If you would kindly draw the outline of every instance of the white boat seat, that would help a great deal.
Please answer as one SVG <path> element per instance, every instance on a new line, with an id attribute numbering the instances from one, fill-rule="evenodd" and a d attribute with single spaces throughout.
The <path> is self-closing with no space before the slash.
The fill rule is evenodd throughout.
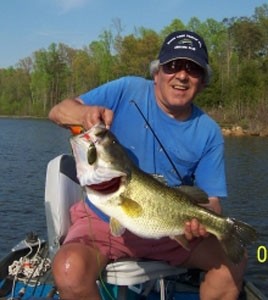
<path id="1" fill-rule="evenodd" d="M 71 205 L 83 197 L 83 193 L 76 176 L 76 170 L 73 156 L 66 154 L 62 154 L 53 159 L 48 163 L 46 176 L 45 197 L 45 205 L 48 234 L 48 240 L 50 257 L 53 258 L 67 233 L 70 224 L 69 209 Z M 152 261 L 126 260 L 128 259 L 108 264 L 102 275 L 102 280 L 110 284 L 121 286 L 117 298 L 121 300 L 126 299 L 126 293 L 127 287 L 158 279 L 162 282 L 164 277 L 176 275 L 186 270 L 179 268 L 173 267 L 164 262 L 156 261 Z M 165 294 L 162 287 L 161 296 L 161 300 L 165 299 Z"/>
<path id="2" fill-rule="evenodd" d="M 173 267 L 164 262 L 160 261 L 136 260 L 129 260 L 125 259 L 125 260 L 115 262 L 108 264 L 105 270 L 106 271 L 103 276 L 106 282 L 116 285 L 133 285 L 143 283 L 148 281 L 166 277 L 169 276 L 177 275 L 185 271 L 180 268 Z"/>

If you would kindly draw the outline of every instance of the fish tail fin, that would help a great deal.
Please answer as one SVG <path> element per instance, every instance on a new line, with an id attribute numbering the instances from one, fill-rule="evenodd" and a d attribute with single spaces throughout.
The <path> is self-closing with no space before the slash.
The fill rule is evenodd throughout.
<path id="1" fill-rule="evenodd" d="M 227 218 L 228 226 L 229 228 L 221 238 L 221 241 L 223 248 L 227 255 L 234 264 L 238 264 L 242 259 L 244 255 L 246 246 L 253 243 L 258 239 L 258 235 L 256 231 L 253 227 L 246 223 L 233 219 Z"/>

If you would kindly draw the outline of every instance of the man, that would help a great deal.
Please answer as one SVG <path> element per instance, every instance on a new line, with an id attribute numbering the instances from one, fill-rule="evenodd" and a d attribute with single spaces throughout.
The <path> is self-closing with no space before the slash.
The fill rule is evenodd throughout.
<path id="1" fill-rule="evenodd" d="M 153 81 L 135 77 L 125 77 L 108 83 L 86 93 L 75 99 L 66 99 L 54 107 L 49 114 L 49 118 L 60 125 L 69 124 L 81 124 L 86 130 L 101 121 L 114 132 L 120 142 L 129 152 L 139 167 L 146 172 L 163 175 L 168 185 L 173 186 L 184 184 L 197 185 L 209 195 L 209 209 L 221 213 L 220 197 L 227 197 L 223 155 L 224 143 L 220 128 L 210 117 L 193 104 L 194 97 L 202 91 L 209 82 L 210 70 L 206 45 L 200 36 L 190 31 L 179 31 L 171 34 L 164 41 L 157 60 L 150 65 Z M 118 258 L 131 257 L 164 260 L 171 264 L 202 269 L 207 272 L 200 288 L 201 299 L 236 299 L 239 295 L 246 263 L 246 255 L 240 264 L 234 265 L 228 260 L 219 243 L 213 235 L 208 235 L 205 228 L 195 218 L 185 224 L 185 237 L 190 241 L 191 251 L 187 251 L 174 241 L 168 238 L 158 240 L 142 239 L 127 231 L 120 237 L 113 237 L 104 216 L 92 205 L 88 206 L 82 200 L 71 208 L 72 225 L 63 245 L 56 255 L 53 265 L 53 274 L 62 299 L 67 300 L 100 300 L 96 280 L 107 263 Z"/>

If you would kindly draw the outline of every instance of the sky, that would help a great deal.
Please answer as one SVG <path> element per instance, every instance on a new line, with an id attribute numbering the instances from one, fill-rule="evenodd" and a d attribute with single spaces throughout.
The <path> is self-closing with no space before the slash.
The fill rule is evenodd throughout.
<path id="1" fill-rule="evenodd" d="M 107 30 L 113 30 L 113 25 L 116 20 L 120 20 L 123 36 L 129 34 L 134 33 L 136 28 L 142 27 L 160 32 L 163 28 L 167 26 L 176 18 L 187 24 L 192 17 L 196 17 L 202 22 L 209 18 L 221 22 L 224 18 L 239 17 L 245 16 L 250 17 L 255 13 L 255 8 L 267 3 L 267 0 L 152 0 L 136 0 L 132 1 L 128 0 L 0 0 L 0 68 L 5 68 L 16 65 L 20 60 L 31 56 L 36 51 L 42 49 L 47 49 L 53 43 L 63 43 L 73 48 L 80 49 L 88 45 L 95 40 L 99 40 L 100 34 Z"/>

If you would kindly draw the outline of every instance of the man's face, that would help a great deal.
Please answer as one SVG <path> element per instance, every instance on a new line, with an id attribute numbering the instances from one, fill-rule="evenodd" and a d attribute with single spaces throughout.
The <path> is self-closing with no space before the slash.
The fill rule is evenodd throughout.
<path id="1" fill-rule="evenodd" d="M 194 98 L 198 92 L 202 91 L 205 85 L 204 80 L 204 70 L 198 65 L 192 61 L 180 59 L 181 60 L 175 60 L 161 66 L 158 72 L 156 73 L 154 78 L 155 82 L 155 91 L 158 104 L 165 112 L 176 117 L 175 114 L 182 112 L 188 109 Z"/>

